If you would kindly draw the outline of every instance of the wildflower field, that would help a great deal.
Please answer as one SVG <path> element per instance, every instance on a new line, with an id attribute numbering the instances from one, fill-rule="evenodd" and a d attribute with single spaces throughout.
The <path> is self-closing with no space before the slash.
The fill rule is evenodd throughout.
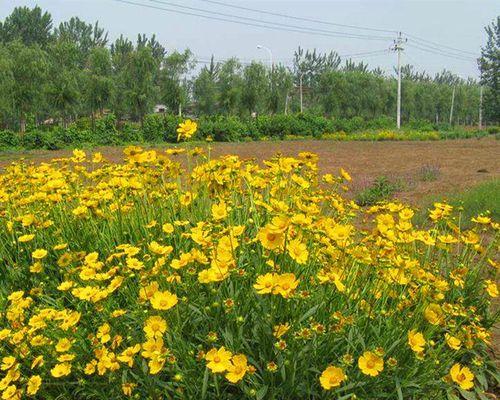
<path id="1" fill-rule="evenodd" d="M 436 203 L 429 213 L 430 227 L 423 230 L 412 223 L 414 209 L 394 201 L 362 209 L 344 195 L 351 179 L 346 171 L 320 176 L 317 155 L 304 151 L 296 157 L 277 156 L 261 164 L 229 155 L 214 158 L 197 148 L 181 148 L 159 151 L 128 147 L 122 164 L 107 161 L 100 153 L 90 154 L 75 149 L 72 156 L 38 164 L 13 163 L 0 176 L 0 390 L 2 399 L 247 399 L 491 399 L 499 381 L 492 350 L 492 329 L 499 319 L 493 303 L 498 295 L 498 223 L 485 214 L 473 218 L 473 229 L 461 230 L 461 212 L 444 203 Z M 186 138 L 197 128 L 187 125 L 178 132 Z M 185 156 L 185 168 L 176 160 Z"/>

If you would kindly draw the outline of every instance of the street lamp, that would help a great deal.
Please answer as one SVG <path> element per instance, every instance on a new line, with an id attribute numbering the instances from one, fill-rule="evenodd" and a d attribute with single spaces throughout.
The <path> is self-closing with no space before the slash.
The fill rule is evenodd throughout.
<path id="1" fill-rule="evenodd" d="M 257 49 L 262 49 L 267 51 L 269 55 L 270 59 L 270 63 L 271 71 L 273 71 L 273 65 L 274 67 L 273 60 L 273 56 L 272 52 L 269 48 L 259 44 L 258 46 L 257 44 Z"/>

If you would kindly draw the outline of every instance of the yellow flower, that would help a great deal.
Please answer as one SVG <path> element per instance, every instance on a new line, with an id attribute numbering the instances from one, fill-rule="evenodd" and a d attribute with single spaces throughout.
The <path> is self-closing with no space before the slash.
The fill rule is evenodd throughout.
<path id="1" fill-rule="evenodd" d="M 453 381 L 460 386 L 463 390 L 467 390 L 471 389 L 474 385 L 473 381 L 474 379 L 474 375 L 467 366 L 462 367 L 459 363 L 455 363 L 452 367 L 450 371 L 450 375 Z"/>
<path id="2" fill-rule="evenodd" d="M 445 339 L 447 344 L 451 349 L 458 350 L 461 348 L 461 340 L 447 333 L 445 335 Z"/>
<path id="3" fill-rule="evenodd" d="M 71 341 L 69 339 L 65 338 L 59 340 L 55 348 L 57 352 L 59 352 L 63 353 L 69 351 L 72 345 Z"/>
<path id="4" fill-rule="evenodd" d="M 214 348 L 209 351 L 205 356 L 205 360 L 207 361 L 207 367 L 214 373 L 218 373 L 227 371 L 234 366 L 231 362 L 232 353 L 224 348 L 224 345 L 218 350 Z"/>
<path id="5" fill-rule="evenodd" d="M 285 237 L 283 233 L 278 231 L 271 230 L 267 225 L 266 227 L 261 229 L 258 234 L 257 237 L 261 243 L 263 247 L 269 250 L 274 250 L 282 247 L 284 243 Z"/>
<path id="6" fill-rule="evenodd" d="M 191 138 L 193 134 L 197 131 L 197 123 L 189 119 L 179 124 L 177 131 L 178 134 L 177 141 L 179 141 L 182 139 L 187 140 Z"/>
<path id="7" fill-rule="evenodd" d="M 247 359 L 245 355 L 241 354 L 237 354 L 232 357 L 230 366 L 227 369 L 227 374 L 225 375 L 226 379 L 232 383 L 236 383 L 243 379 L 248 369 Z"/>
<path id="8" fill-rule="evenodd" d="M 20 396 L 14 397 L 16 395 L 17 391 L 17 387 L 14 385 L 10 385 L 3 391 L 2 396 L 2 400 L 20 399 Z"/>
<path id="9" fill-rule="evenodd" d="M 273 289 L 273 294 L 279 294 L 285 298 L 290 297 L 298 286 L 299 282 L 293 273 L 284 273 L 286 274 L 276 275 L 275 278 L 275 285 Z"/>
<path id="10" fill-rule="evenodd" d="M 131 383 L 123 383 L 121 387 L 123 392 L 125 396 L 131 396 L 133 389 L 138 385 Z"/>
<path id="11" fill-rule="evenodd" d="M 221 202 L 217 204 L 213 204 L 211 208 L 213 218 L 216 220 L 221 220 L 225 218 L 226 218 L 228 209 L 226 204 L 223 200 Z"/>
<path id="12" fill-rule="evenodd" d="M 273 335 L 274 337 L 279 338 L 283 336 L 290 328 L 290 326 L 287 322 L 286 324 L 282 324 L 276 325 L 273 327 Z"/>
<path id="13" fill-rule="evenodd" d="M 35 375 L 35 376 L 30 377 L 27 383 L 27 394 L 29 395 L 33 395 L 37 393 L 41 385 L 42 381 L 41 377 L 39 375 Z"/>
<path id="14" fill-rule="evenodd" d="M 168 291 L 156 291 L 150 301 L 153 308 L 159 310 L 167 310 L 173 307 L 178 303 L 178 299 L 176 295 Z"/>
<path id="15" fill-rule="evenodd" d="M 306 244 L 297 239 L 293 239 L 295 240 L 291 240 L 288 244 L 287 247 L 290 257 L 294 260 L 299 264 L 305 264 L 307 261 L 309 253 Z"/>
<path id="16" fill-rule="evenodd" d="M 64 362 L 65 363 L 56 364 L 54 368 L 51 369 L 51 374 L 53 377 L 58 378 L 66 376 L 70 374 L 71 372 L 71 364 Z"/>
<path id="17" fill-rule="evenodd" d="M 438 325 L 442 324 L 444 318 L 442 309 L 439 304 L 432 303 L 427 306 L 427 307 L 424 312 L 424 315 L 427 321 L 433 325 Z"/>
<path id="18" fill-rule="evenodd" d="M 343 179 L 347 181 L 351 181 L 352 179 L 348 172 L 343 169 L 342 167 L 340 170 L 340 173 Z"/>
<path id="19" fill-rule="evenodd" d="M 12 356 L 7 356 L 2 358 L 2 363 L 0 367 L 0 369 L 4 371 L 9 369 L 15 364 L 16 360 L 16 358 Z"/>
<path id="20" fill-rule="evenodd" d="M 46 257 L 48 252 L 44 249 L 37 249 L 32 253 L 32 257 L 35 259 L 42 259 Z"/>
<path id="21" fill-rule="evenodd" d="M 163 232 L 167 234 L 170 234 L 174 232 L 174 226 L 170 223 L 164 223 L 162 227 Z"/>
<path id="22" fill-rule="evenodd" d="M 480 224 L 484 224 L 486 225 L 491 223 L 492 221 L 490 217 L 480 215 L 476 217 L 471 219 L 473 223 L 474 222 Z"/>
<path id="23" fill-rule="evenodd" d="M 257 291 L 257 293 L 262 294 L 268 294 L 272 293 L 273 290 L 275 285 L 275 274 L 269 273 L 264 274 L 266 275 L 261 275 L 257 277 L 257 281 L 256 282 L 253 286 Z"/>
<path id="24" fill-rule="evenodd" d="M 147 319 L 144 328 L 143 328 L 145 333 L 148 338 L 159 338 L 163 336 L 167 329 L 167 323 L 162 317 L 158 316 L 152 316 Z"/>
<path id="25" fill-rule="evenodd" d="M 498 288 L 496 283 L 490 280 L 486 280 L 485 282 L 486 286 L 486 290 L 489 295 L 493 298 L 494 298 L 498 297 L 499 293 Z"/>
<path id="26" fill-rule="evenodd" d="M 103 345 L 111 340 L 110 332 L 111 328 L 109 324 L 106 323 L 104 324 L 98 328 L 98 331 L 96 337 L 101 340 L 100 341 Z"/>
<path id="27" fill-rule="evenodd" d="M 384 360 L 371 351 L 366 351 L 358 360 L 358 366 L 364 375 L 368 375 L 374 377 L 384 370 Z"/>
<path id="28" fill-rule="evenodd" d="M 421 353 L 424 349 L 426 342 L 422 333 L 412 330 L 408 332 L 408 342 L 412 350 L 417 353 Z"/>
<path id="29" fill-rule="evenodd" d="M 18 237 L 18 241 L 22 243 L 25 243 L 30 241 L 34 239 L 35 235 L 33 234 L 26 234 L 28 235 L 23 235 Z"/>
<path id="30" fill-rule="evenodd" d="M 322 373 L 320 377 L 320 383 L 323 389 L 328 390 L 340 386 L 342 382 L 346 380 L 347 378 L 342 368 L 337 367 L 333 366 L 328 366 Z"/>

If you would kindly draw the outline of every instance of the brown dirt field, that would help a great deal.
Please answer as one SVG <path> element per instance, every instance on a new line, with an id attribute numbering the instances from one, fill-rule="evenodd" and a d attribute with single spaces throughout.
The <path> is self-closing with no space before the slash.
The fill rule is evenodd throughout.
<path id="1" fill-rule="evenodd" d="M 318 154 L 320 158 L 320 169 L 322 173 L 330 172 L 337 173 L 341 166 L 353 176 L 352 188 L 356 191 L 367 186 L 378 176 L 384 176 L 402 181 L 404 189 L 397 197 L 415 204 L 429 195 L 452 193 L 474 185 L 482 181 L 500 176 L 500 141 L 490 138 L 477 139 L 419 142 L 341 142 L 325 140 L 282 141 L 238 143 L 212 143 L 212 155 L 217 156 L 228 154 L 236 154 L 243 158 L 267 159 L 278 153 L 292 156 L 302 151 L 310 151 Z M 0 168 L 23 157 L 27 161 L 41 162 L 71 154 L 70 150 L 30 151 L 14 153 L 0 153 Z M 102 152 L 109 160 L 121 161 L 123 147 L 100 147 L 93 150 Z M 437 179 L 431 182 L 424 182 L 421 178 L 421 168 L 428 166 L 439 171 Z M 162 149 L 168 146 L 157 146 Z"/>

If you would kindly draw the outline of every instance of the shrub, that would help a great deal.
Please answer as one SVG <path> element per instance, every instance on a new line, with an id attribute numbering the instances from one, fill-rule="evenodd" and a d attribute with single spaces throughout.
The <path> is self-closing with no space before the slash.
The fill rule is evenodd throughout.
<path id="1" fill-rule="evenodd" d="M 6 149 L 9 148 L 15 148 L 19 146 L 20 144 L 19 135 L 16 133 L 12 131 L 8 130 L 0 130 L 0 148 Z"/>
<path id="2" fill-rule="evenodd" d="M 390 199 L 393 195 L 402 189 L 402 185 L 401 181 L 397 181 L 391 180 L 384 176 L 380 176 L 368 187 L 364 189 L 355 196 L 356 203 L 360 206 L 369 206 L 374 205 L 382 201 Z"/>
<path id="3" fill-rule="evenodd" d="M 233 116 L 215 116 L 213 117 L 205 117 L 199 120 L 199 131 L 196 136 L 203 138 L 211 137 L 213 140 L 222 142 L 239 141 L 247 137 L 252 136 L 247 125 L 238 118 Z"/>

